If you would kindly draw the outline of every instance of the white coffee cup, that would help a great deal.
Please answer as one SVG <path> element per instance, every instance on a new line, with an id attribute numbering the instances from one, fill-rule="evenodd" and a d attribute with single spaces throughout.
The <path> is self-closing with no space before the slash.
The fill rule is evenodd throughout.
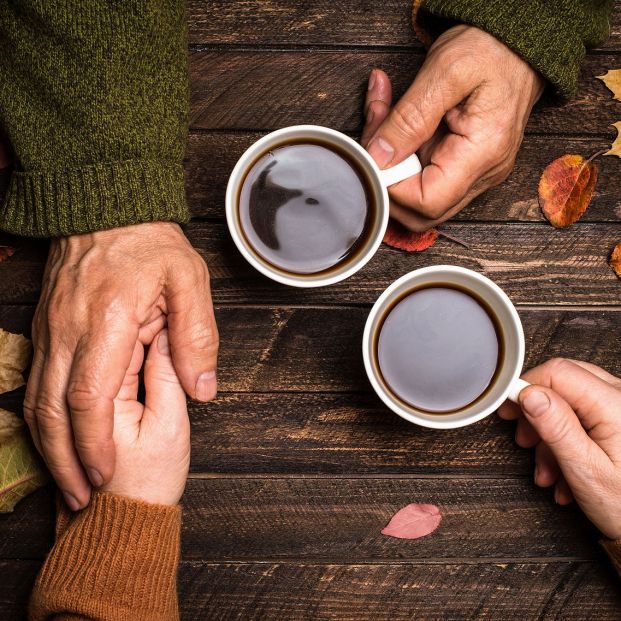
<path id="1" fill-rule="evenodd" d="M 392 168 L 381 170 L 365 149 L 349 137 L 337 131 L 325 127 L 310 125 L 300 125 L 280 129 L 265 136 L 249 147 L 239 160 L 231 173 L 226 192 L 226 217 L 230 233 L 239 251 L 252 266 L 266 276 L 277 282 L 296 287 L 318 287 L 333 284 L 347 278 L 362 268 L 376 252 L 382 241 L 387 227 L 389 215 L 389 206 L 388 187 L 421 172 L 421 165 L 416 155 L 412 155 Z M 272 149 L 290 142 L 303 142 L 304 140 L 315 141 L 334 146 L 348 155 L 366 172 L 374 193 L 373 200 L 378 210 L 374 226 L 363 245 L 352 259 L 318 274 L 302 274 L 298 275 L 282 270 L 263 259 L 248 242 L 241 228 L 238 203 L 241 187 L 249 170 L 260 156 Z"/>
<path id="2" fill-rule="evenodd" d="M 529 384 L 520 378 L 525 354 L 524 333 L 518 313 L 508 297 L 499 286 L 484 276 L 474 271 L 456 266 L 440 265 L 415 270 L 398 279 L 383 292 L 373 306 L 366 323 L 363 336 L 363 356 L 366 372 L 376 393 L 389 408 L 403 418 L 421 426 L 437 429 L 448 429 L 461 427 L 478 421 L 492 413 L 508 398 L 516 403 L 519 392 Z M 458 411 L 445 414 L 434 414 L 416 409 L 396 397 L 390 390 L 382 378 L 377 359 L 376 345 L 378 333 L 385 314 L 397 300 L 411 291 L 422 286 L 440 283 L 451 284 L 472 292 L 488 305 L 497 319 L 502 333 L 503 343 L 502 358 L 499 369 L 492 385 L 482 397 Z"/>

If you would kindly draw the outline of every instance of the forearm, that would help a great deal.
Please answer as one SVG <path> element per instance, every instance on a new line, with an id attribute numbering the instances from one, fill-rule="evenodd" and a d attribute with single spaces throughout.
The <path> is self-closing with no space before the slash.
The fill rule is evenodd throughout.
<path id="1" fill-rule="evenodd" d="M 466 23 L 480 28 L 490 33 L 520 55 L 544 76 L 561 98 L 566 99 L 575 95 L 579 70 L 587 48 L 600 44 L 610 35 L 609 19 L 612 8 L 612 0 L 534 0 L 527 2 L 520 0 L 415 0 L 415 27 L 420 34 L 432 40 L 441 32 L 455 23 Z"/>
<path id="2" fill-rule="evenodd" d="M 138 621 L 147 620 L 176 621 L 178 617 L 176 589 L 176 573 L 178 564 L 181 517 L 180 507 L 150 504 L 107 493 L 95 492 L 88 507 L 78 513 L 71 513 L 61 505 L 58 513 L 56 541 L 37 578 L 30 603 L 29 617 L 31 621 L 67 621 L 78 619 L 114 620 L 128 618 Z"/>
<path id="3" fill-rule="evenodd" d="M 187 51 L 183 0 L 91 0 L 82 3 L 69 0 L 21 0 L 0 4 L 0 121 L 15 151 L 16 166 L 0 216 L 0 227 L 14 233 L 35 236 L 56 236 L 88 232 L 147 221 L 164 220 L 183 221 L 187 219 L 183 179 L 183 158 L 187 133 L 188 98 Z"/>

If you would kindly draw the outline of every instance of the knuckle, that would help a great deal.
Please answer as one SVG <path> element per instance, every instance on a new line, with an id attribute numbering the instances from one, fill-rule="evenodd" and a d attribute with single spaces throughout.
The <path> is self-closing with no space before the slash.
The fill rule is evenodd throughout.
<path id="1" fill-rule="evenodd" d="M 566 372 L 570 369 L 573 364 L 570 360 L 562 357 L 553 357 L 543 364 L 548 368 L 551 376 L 562 374 Z"/>
<path id="2" fill-rule="evenodd" d="M 100 398 L 99 392 L 94 383 L 82 380 L 72 380 L 69 385 L 67 392 L 67 402 L 72 412 L 81 413 L 92 410 L 97 404 Z"/>
<path id="3" fill-rule="evenodd" d="M 402 135 L 408 138 L 419 138 L 426 139 L 427 137 L 425 130 L 424 118 L 419 103 L 406 100 L 402 100 L 393 108 L 392 115 L 393 124 Z"/>
<path id="4" fill-rule="evenodd" d="M 41 393 L 38 397 L 33 410 L 34 418 L 38 424 L 50 429 L 55 429 L 65 425 L 67 418 L 66 413 L 62 405 L 45 393 Z"/>

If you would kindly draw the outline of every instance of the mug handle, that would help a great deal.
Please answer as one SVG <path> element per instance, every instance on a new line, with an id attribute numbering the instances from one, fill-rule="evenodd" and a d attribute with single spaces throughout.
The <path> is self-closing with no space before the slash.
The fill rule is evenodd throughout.
<path id="1" fill-rule="evenodd" d="M 385 169 L 379 171 L 379 177 L 382 185 L 387 188 L 421 172 L 422 168 L 420 161 L 416 154 L 413 154 L 393 167 Z"/>
<path id="2" fill-rule="evenodd" d="M 520 392 L 525 388 L 531 385 L 531 384 L 519 378 L 511 385 L 509 393 L 507 397 L 509 400 L 517 404 L 519 403 L 518 398 Z"/>

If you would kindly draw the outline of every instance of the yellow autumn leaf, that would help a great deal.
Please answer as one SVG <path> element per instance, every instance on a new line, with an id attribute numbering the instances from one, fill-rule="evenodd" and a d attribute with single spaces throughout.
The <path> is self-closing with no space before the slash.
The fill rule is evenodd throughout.
<path id="1" fill-rule="evenodd" d="M 16 503 L 39 487 L 47 482 L 48 476 L 33 446 L 27 429 L 23 421 L 14 414 L 6 410 L 0 409 L 0 514 L 12 511 Z"/>
<path id="2" fill-rule="evenodd" d="M 0 394 L 14 390 L 25 384 L 22 374 L 29 362 L 31 354 L 31 348 L 30 341 L 22 335 L 14 334 L 0 328 Z"/>
<path id="3" fill-rule="evenodd" d="M 605 74 L 601 76 L 596 76 L 601 80 L 602 80 L 608 89 L 612 91 L 615 99 L 621 101 L 621 69 L 617 69 L 613 70 L 610 70 Z"/>
<path id="4" fill-rule="evenodd" d="M 613 143 L 610 150 L 605 153 L 605 155 L 614 155 L 621 158 L 621 121 L 616 122 L 612 125 L 617 129 L 618 134 L 617 137 Z"/>

